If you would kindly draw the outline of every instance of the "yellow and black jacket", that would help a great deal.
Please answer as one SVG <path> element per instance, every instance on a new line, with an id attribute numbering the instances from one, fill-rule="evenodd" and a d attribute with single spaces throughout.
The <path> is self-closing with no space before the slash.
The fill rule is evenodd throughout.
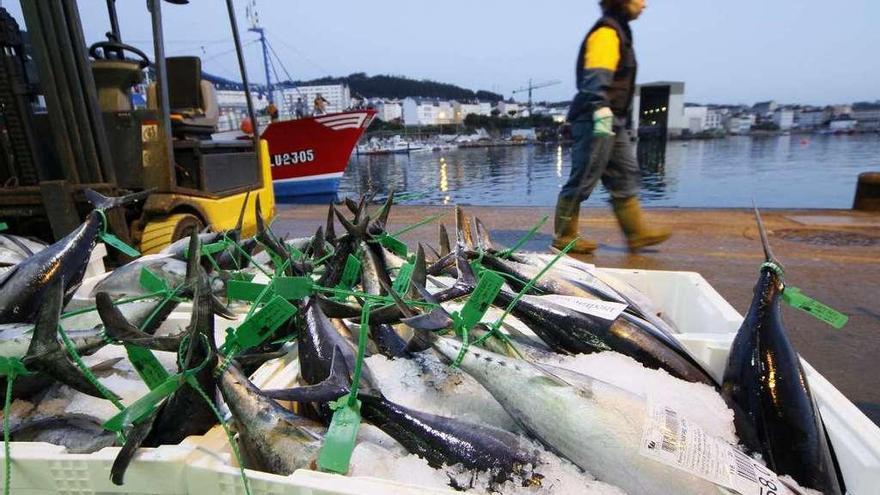
<path id="1" fill-rule="evenodd" d="M 637 65 L 632 39 L 632 34 L 627 21 L 622 16 L 604 15 L 587 34 L 581 46 L 576 63 L 576 77 L 578 92 L 573 99 L 568 116 L 569 122 L 577 119 L 591 118 L 594 111 L 603 107 L 609 107 L 615 115 L 615 124 L 628 126 L 631 122 L 631 112 L 636 79 Z"/>

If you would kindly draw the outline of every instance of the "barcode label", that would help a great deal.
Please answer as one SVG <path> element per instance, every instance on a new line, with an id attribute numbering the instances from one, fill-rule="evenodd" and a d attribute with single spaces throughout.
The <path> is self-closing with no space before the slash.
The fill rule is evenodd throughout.
<path id="1" fill-rule="evenodd" d="M 649 403 L 640 449 L 640 454 L 653 460 L 684 471 L 744 495 L 774 495 L 786 493 L 776 475 L 758 462 L 735 448 L 723 440 L 710 435 L 697 425 L 681 415 L 671 407 Z"/>

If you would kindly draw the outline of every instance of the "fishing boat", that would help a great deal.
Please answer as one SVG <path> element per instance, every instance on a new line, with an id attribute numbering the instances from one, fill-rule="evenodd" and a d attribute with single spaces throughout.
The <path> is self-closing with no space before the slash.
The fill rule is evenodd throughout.
<path id="1" fill-rule="evenodd" d="M 365 109 L 271 122 L 260 135 L 268 144 L 276 200 L 280 202 L 307 202 L 311 198 L 331 196 L 336 194 L 340 180 L 344 173 L 355 145 L 373 120 L 376 113 L 373 109 Z"/>

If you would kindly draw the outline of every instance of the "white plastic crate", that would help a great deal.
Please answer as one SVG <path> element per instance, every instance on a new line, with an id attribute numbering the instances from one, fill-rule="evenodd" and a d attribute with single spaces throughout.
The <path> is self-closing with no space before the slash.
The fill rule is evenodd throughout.
<path id="1" fill-rule="evenodd" d="M 203 436 L 188 438 L 179 445 L 140 450 L 127 472 L 125 486 L 119 488 L 109 481 L 110 468 L 119 448 L 111 446 L 91 455 L 65 453 L 65 448 L 43 443 L 12 443 L 12 491 L 17 494 L 107 494 L 130 493 L 163 495 L 189 493 L 243 494 L 244 490 L 225 435 L 219 425 Z M 743 319 L 698 273 L 610 269 L 603 269 L 606 273 L 614 275 L 638 288 L 651 298 L 682 331 L 680 338 L 685 346 L 719 378 L 723 372 L 730 344 Z M 804 361 L 804 366 L 834 447 L 850 494 L 864 495 L 877 493 L 876 487 L 880 485 L 880 430 L 812 367 Z M 384 495 L 389 493 L 418 495 L 451 494 L 456 492 L 428 488 L 363 477 L 348 477 L 302 470 L 286 477 L 247 470 L 252 494 L 331 495 Z M 266 387 L 284 387 L 296 380 L 297 363 L 291 358 L 266 363 L 252 378 L 256 384 Z M 187 319 L 184 307 L 171 317 L 179 321 Z"/>

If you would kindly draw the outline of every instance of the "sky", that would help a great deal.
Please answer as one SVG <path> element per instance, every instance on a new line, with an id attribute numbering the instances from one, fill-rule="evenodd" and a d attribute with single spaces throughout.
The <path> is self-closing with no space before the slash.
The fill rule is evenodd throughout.
<path id="1" fill-rule="evenodd" d="M 258 0 L 260 21 L 280 62 L 275 68 L 281 78 L 305 79 L 354 73 L 391 74 L 451 83 L 471 89 L 485 89 L 511 96 L 512 91 L 533 82 L 561 81 L 535 92 L 535 100 L 566 101 L 574 92 L 574 64 L 580 42 L 600 14 L 596 0 L 445 0 L 441 2 L 420 0 L 329 0 L 304 2 L 295 0 Z M 639 68 L 639 82 L 666 80 L 685 81 L 687 102 L 745 104 L 772 99 L 785 103 L 828 104 L 880 100 L 880 58 L 875 51 L 880 44 L 880 0 L 647 0 L 648 9 L 633 25 Z M 171 55 L 202 55 L 204 70 L 225 77 L 239 79 L 224 0 L 191 0 L 190 6 L 163 5 L 166 52 Z M 123 40 L 152 54 L 149 19 L 144 0 L 117 0 Z M 109 28 L 105 0 L 79 0 L 87 42 L 100 41 Z M 242 32 L 251 81 L 264 82 L 260 50 L 254 33 Z M 235 0 L 240 30 L 248 28 L 245 10 L 249 1 Z M 22 20 L 18 0 L 2 0 L 1 4 Z"/>

